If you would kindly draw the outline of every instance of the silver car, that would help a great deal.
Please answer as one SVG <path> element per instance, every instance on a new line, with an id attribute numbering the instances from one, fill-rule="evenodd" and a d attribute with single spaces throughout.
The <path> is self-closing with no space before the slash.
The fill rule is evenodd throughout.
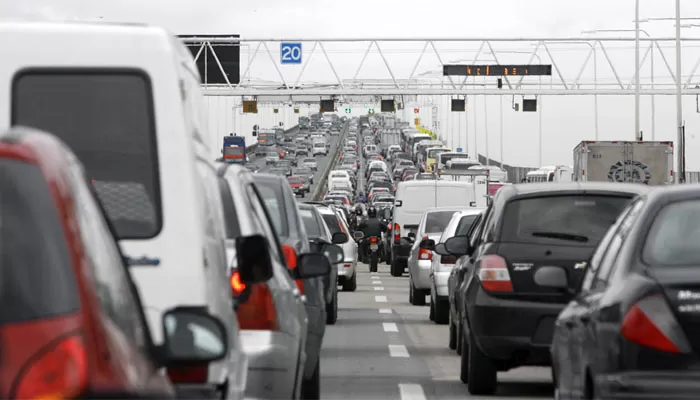
<path id="1" fill-rule="evenodd" d="M 279 153 L 275 151 L 271 151 L 266 153 L 266 164 L 274 164 L 280 161 L 280 158 Z"/>
<path id="2" fill-rule="evenodd" d="M 301 162 L 300 167 L 309 168 L 314 171 L 318 171 L 318 163 L 316 159 L 314 158 L 304 158 Z"/>
<path id="3" fill-rule="evenodd" d="M 421 242 L 425 239 L 430 239 L 437 242 L 454 214 L 468 208 L 466 205 L 463 207 L 432 208 L 425 212 L 422 217 L 416 233 L 413 238 L 414 242 L 410 250 L 407 262 L 409 274 L 409 302 L 413 305 L 425 305 L 425 295 L 430 294 L 431 282 L 430 276 L 433 254 L 432 250 L 421 248 Z"/>
<path id="4" fill-rule="evenodd" d="M 357 286 L 356 275 L 356 269 L 358 257 L 358 245 L 354 240 L 350 239 L 344 243 L 338 245 L 343 249 L 344 255 L 344 262 L 338 265 L 338 284 L 342 286 L 343 291 L 355 291 Z M 316 205 L 321 215 L 332 234 L 339 232 L 343 232 L 350 236 L 350 229 L 342 211 L 338 209 L 335 205 Z"/>

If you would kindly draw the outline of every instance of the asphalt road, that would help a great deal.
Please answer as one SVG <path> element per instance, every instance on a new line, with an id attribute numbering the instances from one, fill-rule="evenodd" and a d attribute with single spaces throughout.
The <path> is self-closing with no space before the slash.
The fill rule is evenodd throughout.
<path id="1" fill-rule="evenodd" d="M 336 325 L 327 326 L 321 356 L 322 399 L 390 399 L 413 400 L 436 399 L 553 399 L 550 368 L 524 367 L 499 374 L 499 387 L 496 396 L 471 396 L 459 379 L 460 359 L 456 352 L 448 348 L 448 329 L 446 325 L 437 325 L 429 320 L 429 306 L 411 306 L 408 301 L 408 274 L 401 277 L 392 277 L 386 264 L 379 264 L 379 272 L 370 274 L 368 265 L 358 263 L 358 284 L 356 292 L 339 292 L 339 316 Z"/>

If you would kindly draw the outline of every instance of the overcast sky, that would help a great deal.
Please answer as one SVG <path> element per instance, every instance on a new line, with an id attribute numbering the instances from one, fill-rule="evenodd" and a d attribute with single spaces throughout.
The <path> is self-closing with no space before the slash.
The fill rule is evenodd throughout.
<path id="1" fill-rule="evenodd" d="M 60 20 L 75 19 L 102 19 L 110 21 L 135 21 L 163 25 L 176 34 L 201 33 L 239 33 L 245 38 L 294 38 L 401 37 L 405 38 L 438 37 L 580 37 L 583 30 L 602 29 L 634 29 L 634 0 L 510 0 L 488 1 L 461 0 L 362 0 L 340 1 L 316 0 L 228 0 L 0 0 L 0 19 L 31 18 Z M 578 141 L 593 138 L 593 100 L 589 98 L 543 98 L 543 164 L 571 164 L 571 150 Z M 532 115 L 524 116 L 510 111 L 510 99 L 507 99 L 504 126 L 504 143 L 505 163 L 538 164 L 537 149 L 538 119 Z M 633 131 L 633 103 L 631 98 L 609 97 L 600 99 L 600 139 L 630 139 Z M 498 98 L 489 98 L 488 110 L 483 110 L 483 98 L 477 109 L 480 152 L 484 152 L 484 130 L 489 132 L 489 152 L 495 157 L 500 156 Z M 700 151 L 700 120 L 694 97 L 686 97 L 684 106 L 688 135 L 688 169 L 700 170 L 700 162 L 690 155 Z M 673 97 L 664 97 L 657 100 L 657 139 L 675 140 L 675 114 Z M 674 0 L 641 0 L 641 18 L 674 16 Z M 642 27 L 655 37 L 674 36 L 673 22 L 644 23 Z M 700 17 L 700 0 L 682 0 L 683 17 Z M 643 105 L 643 129 L 650 140 L 650 102 L 646 98 Z M 685 36 L 700 37 L 700 28 L 682 30 Z M 386 72 L 370 66 L 367 72 L 385 78 Z M 689 55 L 683 62 L 687 74 L 695 59 Z M 630 53 L 624 53 L 622 61 L 631 67 L 633 60 Z M 453 135 L 457 124 L 454 118 L 450 124 Z M 667 55 L 673 68 L 674 59 L 672 52 Z M 475 131 L 470 121 L 470 136 Z M 666 69 L 658 60 L 657 68 Z M 626 34 L 609 34 L 606 36 L 621 36 Z"/>

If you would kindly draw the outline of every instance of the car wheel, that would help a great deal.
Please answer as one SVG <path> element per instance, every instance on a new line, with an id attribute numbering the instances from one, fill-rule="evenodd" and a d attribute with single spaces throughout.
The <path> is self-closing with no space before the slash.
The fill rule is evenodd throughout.
<path id="1" fill-rule="evenodd" d="M 403 274 L 403 267 L 399 265 L 398 264 L 397 260 L 393 259 L 391 261 L 390 268 L 390 272 L 392 276 L 397 277 L 401 277 Z"/>
<path id="2" fill-rule="evenodd" d="M 315 369 L 312 377 L 307 380 L 302 380 L 301 395 L 301 399 L 308 400 L 320 400 L 320 357 Z"/>
<path id="3" fill-rule="evenodd" d="M 449 302 L 446 300 L 441 300 L 437 299 L 435 306 L 435 318 L 434 320 L 436 323 L 441 325 L 448 324 L 449 320 Z"/>
<path id="4" fill-rule="evenodd" d="M 467 354 L 468 362 L 468 380 L 467 384 L 470 394 L 479 395 L 491 395 L 496 391 L 497 385 L 497 369 L 494 361 L 484 354 L 478 347 L 475 342 L 474 337 L 470 334 Z"/>
<path id="5" fill-rule="evenodd" d="M 333 299 L 331 303 L 326 305 L 327 317 L 326 323 L 329 325 L 334 325 L 337 321 L 338 303 L 337 305 L 338 299 L 338 295 L 337 290 L 334 290 Z"/>
<path id="6" fill-rule="evenodd" d="M 449 329 L 449 335 L 448 348 L 452 350 L 455 350 L 457 346 L 457 331 L 455 325 L 452 320 L 451 313 L 449 313 L 449 323 L 448 321 Z"/>
<path id="7" fill-rule="evenodd" d="M 432 295 L 430 301 L 429 320 L 431 321 L 435 321 L 435 303 L 433 300 Z"/>
<path id="8" fill-rule="evenodd" d="M 418 290 L 413 283 L 411 278 L 409 280 L 409 301 L 412 305 L 419 306 L 424 306 L 426 303 L 425 298 L 425 294 L 422 290 Z"/>
<path id="9" fill-rule="evenodd" d="M 346 280 L 343 284 L 343 291 L 349 292 L 353 292 L 356 290 L 357 286 L 357 280 L 356 271 L 351 278 Z"/>

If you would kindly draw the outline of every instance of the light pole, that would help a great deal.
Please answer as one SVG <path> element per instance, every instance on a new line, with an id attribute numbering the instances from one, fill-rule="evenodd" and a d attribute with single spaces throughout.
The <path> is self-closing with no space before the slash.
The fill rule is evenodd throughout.
<path id="1" fill-rule="evenodd" d="M 680 0 L 676 0 L 676 96 L 677 118 L 677 126 L 678 130 L 677 134 L 678 152 L 677 156 L 678 160 L 678 166 L 679 170 L 677 176 L 677 183 L 685 183 L 685 172 L 684 157 L 685 151 L 684 134 L 682 104 L 682 87 L 681 83 L 682 75 L 681 37 L 681 19 Z"/>
<path id="2" fill-rule="evenodd" d="M 638 31 L 635 29 L 603 29 L 599 30 L 582 31 L 585 34 L 603 33 L 624 32 L 628 32 L 643 33 L 647 38 L 651 38 L 651 36 L 646 30 L 640 29 Z M 655 95 L 651 94 L 652 120 L 652 126 L 651 141 L 655 140 L 656 123 L 655 112 Z M 654 55 L 654 50 L 652 47 L 651 54 L 651 86 L 653 90 L 655 88 Z M 639 121 L 640 120 L 638 107 L 640 103 L 636 97 L 635 102 L 635 110 L 636 128 L 637 136 L 640 132 Z M 636 76 L 635 81 L 636 90 L 635 91 L 635 96 L 637 96 L 639 91 L 637 90 L 640 86 L 639 82 L 640 72 L 639 60 L 637 60 Z M 637 59 L 639 55 L 638 46 L 636 52 Z M 594 64 L 595 62 L 595 53 L 594 55 Z M 642 22 L 638 18 L 637 21 Z"/>

